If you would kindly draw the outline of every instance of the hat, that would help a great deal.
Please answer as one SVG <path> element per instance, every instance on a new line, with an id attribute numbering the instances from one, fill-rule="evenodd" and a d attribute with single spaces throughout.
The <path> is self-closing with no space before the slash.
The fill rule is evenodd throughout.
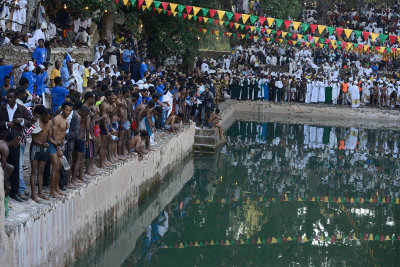
<path id="1" fill-rule="evenodd" d="M 43 29 L 47 29 L 47 23 L 46 22 L 42 22 L 40 28 Z"/>

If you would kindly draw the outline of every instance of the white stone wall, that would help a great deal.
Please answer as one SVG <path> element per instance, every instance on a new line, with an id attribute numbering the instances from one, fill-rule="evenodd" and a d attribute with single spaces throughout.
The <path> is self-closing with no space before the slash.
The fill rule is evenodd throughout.
<path id="1" fill-rule="evenodd" d="M 58 201 L 34 215 L 26 218 L 17 218 L 23 222 L 7 228 L 7 234 L 4 233 L 4 207 L 0 208 L 0 254 L 1 266 L 63 266 L 72 262 L 91 245 L 100 234 L 109 227 L 130 208 L 137 204 L 140 194 L 151 188 L 151 184 L 155 184 L 191 152 L 194 140 L 195 127 L 191 125 L 178 135 L 169 135 L 158 144 L 142 161 L 132 160 L 121 164 L 108 174 L 94 178 L 89 184 L 73 192 L 62 202 Z M 0 188 L 0 202 L 4 193 L 2 188 Z"/>

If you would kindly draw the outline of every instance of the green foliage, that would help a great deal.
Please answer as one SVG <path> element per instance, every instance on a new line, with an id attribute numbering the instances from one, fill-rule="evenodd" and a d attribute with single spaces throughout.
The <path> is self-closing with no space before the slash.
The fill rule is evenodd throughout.
<path id="1" fill-rule="evenodd" d="M 260 4 L 262 8 L 267 10 L 267 16 L 282 19 L 292 18 L 293 19 L 298 19 L 301 13 L 301 8 L 302 8 L 300 3 L 299 0 L 262 0 Z"/>

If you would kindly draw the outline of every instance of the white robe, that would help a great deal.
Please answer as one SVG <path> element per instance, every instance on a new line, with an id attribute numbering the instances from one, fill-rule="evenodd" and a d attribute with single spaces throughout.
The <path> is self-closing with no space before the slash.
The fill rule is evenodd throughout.
<path id="1" fill-rule="evenodd" d="M 306 90 L 305 103 L 310 103 L 311 101 L 312 84 L 310 81 L 308 84 L 307 82 Z"/>
<path id="2" fill-rule="evenodd" d="M 333 104 L 337 104 L 337 100 L 340 92 L 339 85 L 337 83 L 333 83 L 331 84 L 332 88 L 332 100 Z"/>
<path id="3" fill-rule="evenodd" d="M 319 83 L 317 82 L 312 82 L 311 100 L 312 103 L 317 103 L 318 101 L 319 85 Z"/>
<path id="4" fill-rule="evenodd" d="M 25 24 L 26 22 L 26 11 L 27 1 L 25 0 L 19 0 L 18 3 L 20 9 L 17 9 L 14 11 L 12 20 L 18 23 L 12 23 L 12 30 L 18 32 L 20 32 L 22 28 L 22 25 L 20 24 Z"/>
<path id="5" fill-rule="evenodd" d="M 318 89 L 319 87 L 318 102 L 326 103 L 325 102 L 325 92 L 326 84 L 323 82 L 319 82 L 319 84 Z"/>
<path id="6" fill-rule="evenodd" d="M 359 89 L 357 85 L 350 85 L 349 88 L 350 93 L 351 97 L 351 106 L 354 108 L 356 108 L 360 106 L 360 98 Z"/>

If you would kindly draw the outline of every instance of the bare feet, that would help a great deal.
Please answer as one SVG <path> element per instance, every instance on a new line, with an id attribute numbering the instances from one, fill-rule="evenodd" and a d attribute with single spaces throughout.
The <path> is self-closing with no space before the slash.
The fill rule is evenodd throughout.
<path id="1" fill-rule="evenodd" d="M 94 165 L 92 168 L 93 172 L 97 172 L 100 171 L 100 167 L 99 169 L 98 167 Z"/>
<path id="2" fill-rule="evenodd" d="M 35 196 L 31 196 L 31 199 L 37 203 L 40 203 L 39 199 Z"/>
<path id="3" fill-rule="evenodd" d="M 59 189 L 56 189 L 57 194 L 64 196 L 66 196 L 66 192 L 65 194 L 61 189 L 57 188 Z"/>
<path id="4" fill-rule="evenodd" d="M 62 200 L 62 197 L 56 193 L 55 192 L 51 192 L 50 195 L 51 197 L 56 198 L 60 200 Z"/>
<path id="5" fill-rule="evenodd" d="M 42 194 L 38 194 L 38 197 L 45 200 L 49 200 L 49 198 Z"/>
<path id="6" fill-rule="evenodd" d="M 67 188 L 70 189 L 75 189 L 75 185 L 73 181 L 71 184 L 67 185 Z"/>

